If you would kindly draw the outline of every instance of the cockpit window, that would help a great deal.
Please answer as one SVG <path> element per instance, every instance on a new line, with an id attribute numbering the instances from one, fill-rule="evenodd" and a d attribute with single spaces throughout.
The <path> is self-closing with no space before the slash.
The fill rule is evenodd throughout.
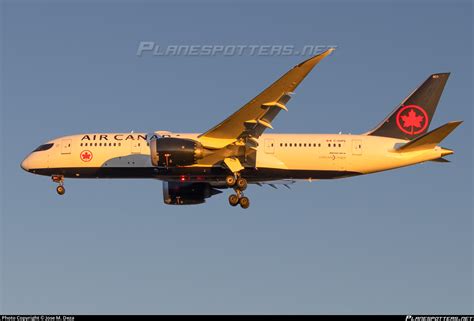
<path id="1" fill-rule="evenodd" d="M 52 143 L 47 143 L 49 144 L 45 144 L 41 145 L 32 152 L 35 152 L 40 151 L 44 151 L 49 149 L 53 147 L 54 144 Z"/>

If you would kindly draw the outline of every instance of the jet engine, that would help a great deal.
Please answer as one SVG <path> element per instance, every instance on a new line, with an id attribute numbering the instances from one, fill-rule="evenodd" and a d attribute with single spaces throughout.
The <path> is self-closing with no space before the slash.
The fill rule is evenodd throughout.
<path id="1" fill-rule="evenodd" d="M 186 166 L 195 164 L 200 159 L 207 155 L 209 151 L 204 148 L 200 143 L 194 140 L 181 138 L 164 137 L 162 138 L 151 139 L 150 143 L 151 161 L 153 166 L 162 167 Z"/>

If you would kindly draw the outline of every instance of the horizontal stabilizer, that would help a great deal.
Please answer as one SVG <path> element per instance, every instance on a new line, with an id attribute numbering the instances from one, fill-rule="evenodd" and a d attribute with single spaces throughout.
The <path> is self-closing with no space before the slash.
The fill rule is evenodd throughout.
<path id="1" fill-rule="evenodd" d="M 436 159 L 434 159 L 430 161 L 443 163 L 447 163 L 451 162 L 449 160 L 442 157 Z"/>
<path id="2" fill-rule="evenodd" d="M 436 147 L 441 141 L 445 138 L 457 127 L 463 122 L 461 121 L 453 121 L 441 126 L 403 145 L 397 149 L 400 152 L 408 152 L 429 149 Z"/>

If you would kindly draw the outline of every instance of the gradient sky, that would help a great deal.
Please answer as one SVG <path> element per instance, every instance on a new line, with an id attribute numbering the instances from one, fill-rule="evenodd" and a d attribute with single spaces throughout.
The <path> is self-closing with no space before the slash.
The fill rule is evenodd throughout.
<path id="1" fill-rule="evenodd" d="M 117 2 L 1 1 L 1 80 L 2 180 L 0 313 L 453 313 L 473 313 L 472 108 L 472 5 L 470 1 L 343 2 L 263 1 L 241 2 Z M 304 58 L 299 56 L 167 57 L 135 56 L 139 41 L 155 41 L 160 44 L 232 44 L 338 45 L 337 51 L 322 62 L 298 88 L 287 113 L 280 114 L 274 123 L 275 132 L 361 133 L 374 127 L 412 90 L 432 72 L 452 72 L 431 127 L 453 120 L 465 121 L 442 145 L 456 151 L 449 164 L 431 163 L 350 179 L 299 183 L 291 188 L 249 187 L 251 207 L 245 211 L 229 207 L 226 192 L 199 206 L 164 206 L 160 181 L 150 180 L 66 180 L 67 195 L 59 198 L 49 177 L 30 175 L 19 168 L 20 161 L 39 144 L 58 136 L 88 132 L 169 131 L 202 132 L 215 125 Z"/>

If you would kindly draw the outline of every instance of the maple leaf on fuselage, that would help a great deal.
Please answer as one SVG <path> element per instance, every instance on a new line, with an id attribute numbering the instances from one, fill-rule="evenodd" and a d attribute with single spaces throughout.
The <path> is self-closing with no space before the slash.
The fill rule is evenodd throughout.
<path id="1" fill-rule="evenodd" d="M 421 123 L 423 121 L 424 117 L 420 115 L 417 115 L 415 111 L 412 108 L 408 113 L 408 115 L 402 115 L 401 117 L 404 123 L 403 126 L 406 127 L 412 127 L 412 132 L 414 127 L 419 128 L 422 126 Z"/>

